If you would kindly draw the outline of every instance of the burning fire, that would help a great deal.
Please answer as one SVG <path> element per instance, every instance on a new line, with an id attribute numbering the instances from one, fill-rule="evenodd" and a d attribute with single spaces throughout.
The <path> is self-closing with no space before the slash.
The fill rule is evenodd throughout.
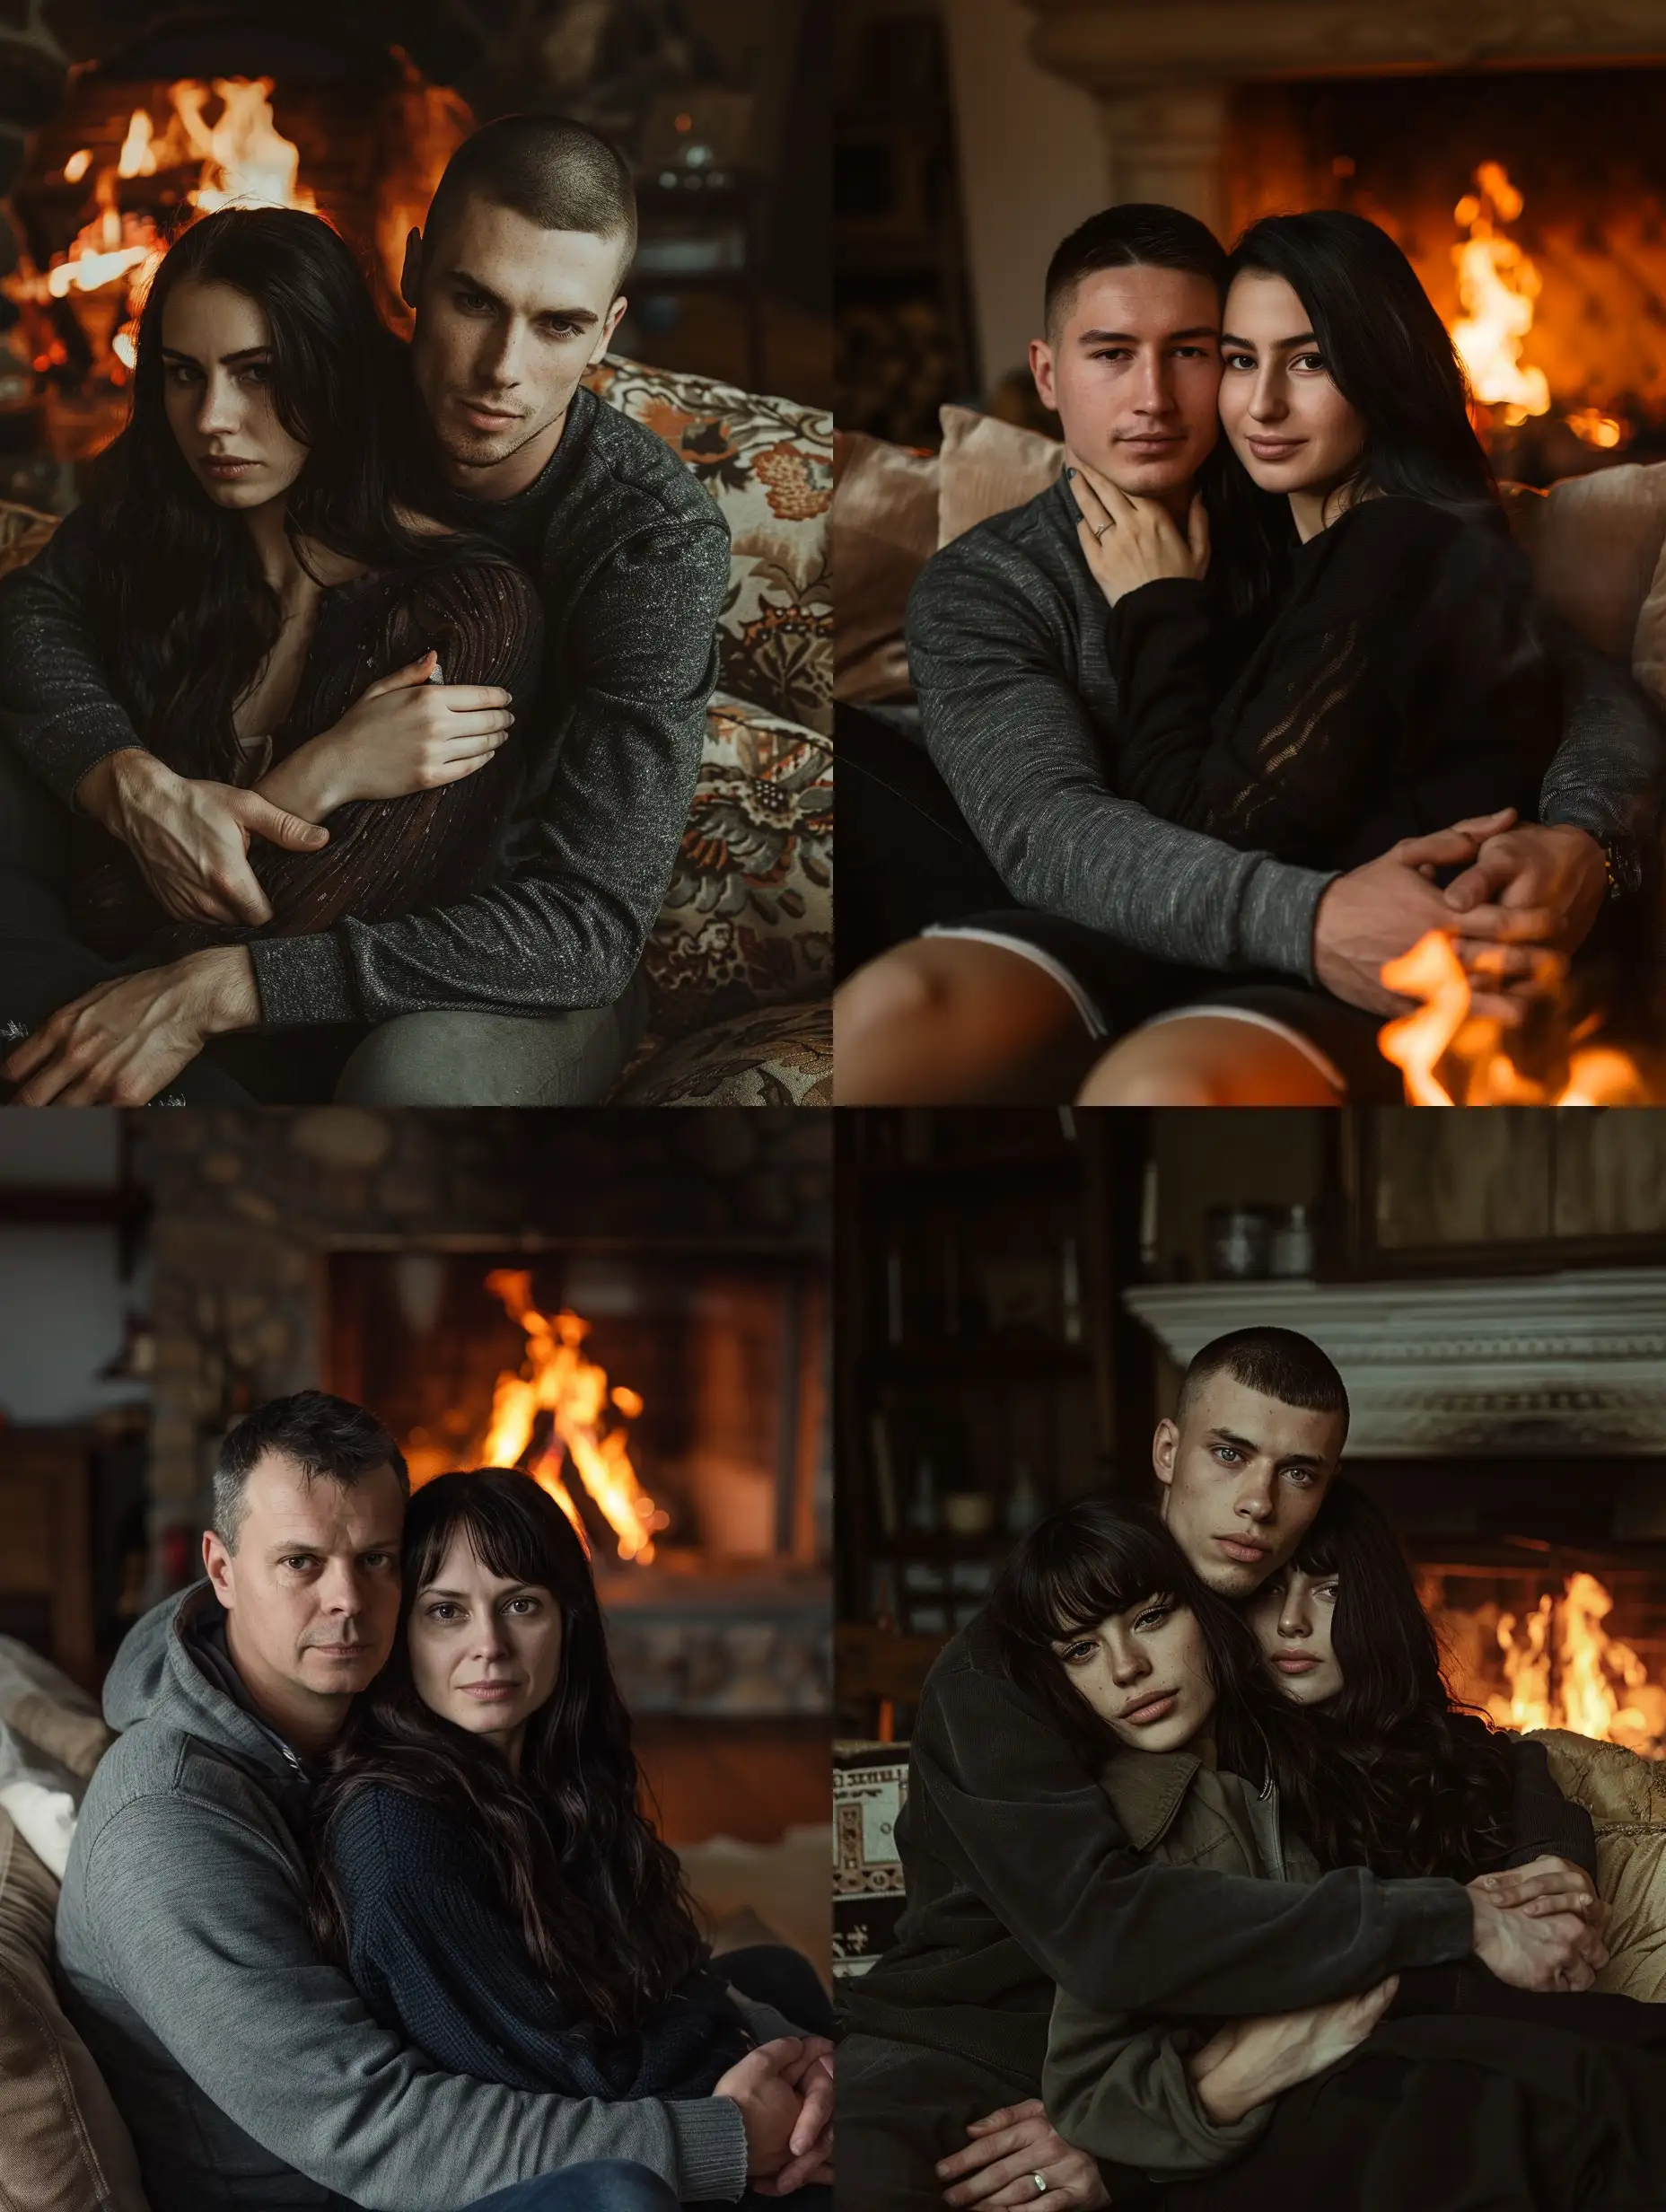
<path id="1" fill-rule="evenodd" d="M 1496 1633 L 1507 1689 L 1486 1698 L 1486 1709 L 1496 1722 L 1519 1731 L 1560 1726 L 1649 1755 L 1659 1755 L 1666 1725 L 1666 1691 L 1651 1682 L 1645 1664 L 1630 1646 L 1609 1637 L 1602 1624 L 1614 1605 L 1611 1594 L 1595 1576 L 1582 1571 L 1568 1576 L 1560 1600 L 1543 1593 L 1536 1609 L 1521 1621 L 1508 1611 L 1498 1615 Z"/>
<path id="2" fill-rule="evenodd" d="M 1473 174 L 1476 189 L 1459 199 L 1453 218 L 1467 229 L 1469 235 L 1451 250 L 1464 315 L 1451 333 L 1478 403 L 1503 406 L 1504 423 L 1513 426 L 1548 411 L 1551 399 L 1544 372 L 1521 363 L 1522 342 L 1531 327 L 1541 281 L 1536 264 L 1498 226 L 1517 221 L 1525 203 L 1501 164 L 1485 161 Z"/>
<path id="3" fill-rule="evenodd" d="M 1423 1001 L 1416 1010 L 1385 1025 L 1378 1036 L 1383 1057 L 1400 1068 L 1407 1104 L 1440 1106 L 1553 1105 L 1566 1107 L 1648 1104 L 1649 1091 L 1634 1059 L 1616 1048 L 1587 1041 L 1598 1023 L 1594 1015 L 1574 1032 L 1566 1081 L 1558 1092 L 1523 1072 L 1513 1059 L 1500 1023 L 1469 1014 L 1471 986 L 1449 935 L 1432 930 L 1405 954 L 1381 967 L 1380 978 L 1389 989 Z"/>
<path id="4" fill-rule="evenodd" d="M 582 1347 L 591 1324 L 568 1310 L 547 1317 L 532 1305 L 530 1272 L 503 1269 L 487 1275 L 485 1285 L 526 1332 L 526 1356 L 519 1373 L 503 1372 L 496 1380 L 488 1432 L 474 1460 L 478 1465 L 506 1467 L 522 1464 L 560 1505 L 583 1538 L 585 1531 L 564 1472 L 570 1465 L 613 1530 L 621 1558 L 646 1566 L 654 1558 L 653 1534 L 669 1524 L 669 1516 L 640 1486 L 629 1458 L 627 1424 L 644 1410 L 641 1396 L 622 1384 L 609 1389 L 606 1370 L 588 1357 Z M 540 1435 L 540 1415 L 549 1416 L 547 1433 Z"/>

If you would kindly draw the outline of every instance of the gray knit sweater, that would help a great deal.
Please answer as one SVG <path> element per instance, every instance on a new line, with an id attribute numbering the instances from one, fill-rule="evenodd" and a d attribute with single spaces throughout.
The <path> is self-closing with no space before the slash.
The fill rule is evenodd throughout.
<path id="1" fill-rule="evenodd" d="M 124 1643 L 105 1689 L 105 1717 L 121 1734 L 94 1772 L 76 1828 L 57 1915 L 58 1961 L 66 2008 L 94 2057 L 136 2140 L 147 2195 L 159 2212 L 321 2212 L 350 2206 L 396 2212 L 450 2212 L 505 2186 L 588 2158 L 633 2159 L 658 2172 L 687 2200 L 737 2199 L 745 2186 L 746 2143 L 739 2107 L 721 2096 L 612 2102 L 530 2094 L 443 2070 L 372 2018 L 349 1980 L 318 1958 L 305 1933 L 307 1782 L 294 1753 L 200 1667 L 180 1629 L 213 1601 L 204 1585 L 147 1613 Z"/>
<path id="2" fill-rule="evenodd" d="M 908 601 L 908 647 L 926 745 L 966 818 L 1016 902 L 1088 926 L 1151 956 L 1227 971 L 1272 970 L 1311 979 L 1314 913 L 1330 874 L 1242 849 L 1162 820 L 1114 793 L 1107 774 L 1118 696 L 1108 650 L 1108 607 L 1080 552 L 1075 504 L 1063 478 L 1027 505 L 983 522 L 937 553 L 924 567 Z M 1568 635 L 1564 640 L 1565 735 L 1542 787 L 1539 817 L 1642 850 L 1652 839 L 1666 772 L 1666 733 L 1627 675 Z"/>
<path id="3" fill-rule="evenodd" d="M 258 938 L 250 944 L 264 1022 L 272 1026 L 387 1019 L 434 1008 L 532 1014 L 612 1004 L 623 994 L 666 892 L 698 776 L 706 702 L 717 677 L 716 622 L 728 583 L 728 531 L 717 505 L 659 436 L 580 388 L 555 455 L 531 487 L 507 502 L 445 500 L 446 516 L 495 540 L 533 575 L 546 612 L 545 664 L 530 730 L 531 794 L 498 879 L 450 906 L 367 924 L 350 917 L 311 935 Z M 0 582 L 0 733 L 66 803 L 84 772 L 112 751 L 143 744 L 94 646 L 86 545 L 80 531 L 60 531 L 34 562 Z"/>

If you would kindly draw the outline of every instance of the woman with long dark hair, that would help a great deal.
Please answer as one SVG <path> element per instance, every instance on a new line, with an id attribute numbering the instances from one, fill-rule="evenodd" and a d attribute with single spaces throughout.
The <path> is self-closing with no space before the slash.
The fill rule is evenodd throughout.
<path id="1" fill-rule="evenodd" d="M 756 2047 L 798 2033 L 777 2012 L 741 1994 L 713 1964 L 694 1921 L 676 1859 L 641 1811 L 628 1716 L 609 1669 L 601 1605 L 582 1541 L 558 1505 L 524 1473 L 490 1470 L 442 1476 L 415 1495 L 404 1533 L 402 1627 L 388 1667 L 359 1703 L 318 1794 L 312 1930 L 322 1953 L 346 1970 L 372 2012 L 447 2069 L 515 2087 L 608 2101 L 655 2100 L 675 2115 L 688 2101 L 729 2096 L 741 2107 L 750 2173 L 766 2176 L 798 2167 L 808 2145 L 791 2146 L 805 2067 L 822 2063 L 810 2046 L 783 2041 L 764 2064 Z M 794 2199 L 808 2208 L 827 2199 L 819 2184 Z"/>
<path id="2" fill-rule="evenodd" d="M 272 914 L 258 929 L 165 914 L 125 852 L 87 874 L 71 891 L 71 915 L 83 943 L 121 965 L 151 966 L 210 944 L 322 931 L 346 917 L 381 920 L 466 893 L 487 870 L 519 782 L 509 701 L 531 691 L 542 652 L 540 604 L 529 580 L 493 548 L 448 533 L 398 504 L 389 447 L 402 416 L 398 343 L 381 323 L 362 273 L 346 242 L 320 217 L 291 210 L 229 208 L 191 224 L 161 260 L 139 317 L 130 421 L 101 461 L 86 504 L 61 527 L 85 537 L 104 663 L 146 747 L 182 775 L 251 787 L 316 831 L 302 850 L 256 839 L 250 858 Z M 480 689 L 443 741 L 409 730 L 386 700 L 429 678 Z"/>

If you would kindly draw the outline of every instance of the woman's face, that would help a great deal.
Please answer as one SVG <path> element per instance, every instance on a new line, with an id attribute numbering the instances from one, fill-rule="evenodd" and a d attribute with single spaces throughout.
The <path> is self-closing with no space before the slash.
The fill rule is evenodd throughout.
<path id="1" fill-rule="evenodd" d="M 293 486 L 305 463 L 308 449 L 286 433 L 274 409 L 269 325 L 263 309 L 247 295 L 225 285 L 188 279 L 177 285 L 164 304 L 162 329 L 165 403 L 169 424 L 188 465 L 216 505 L 247 511 L 279 498 Z"/>
<path id="2" fill-rule="evenodd" d="M 1188 1742 L 1207 1722 L 1216 1701 L 1208 1674 L 1203 1634 L 1193 1611 L 1167 1596 L 1154 1595 L 1123 1612 L 1107 1617 L 1095 1630 L 1085 1630 L 1052 1646 L 1073 1688 L 1127 1747 L 1150 1751 L 1175 1751 Z"/>
<path id="3" fill-rule="evenodd" d="M 1273 1575 L 1250 1602 L 1246 1610 L 1271 1672 L 1286 1696 L 1301 1705 L 1319 1705 L 1336 1696 L 1343 1687 L 1343 1676 L 1333 1650 L 1333 1630 L 1339 1581 L 1336 1574 L 1311 1576 L 1293 1564 Z"/>
<path id="4" fill-rule="evenodd" d="M 1323 494 L 1348 478 L 1364 447 L 1367 425 L 1333 382 L 1296 292 L 1282 276 L 1248 270 L 1233 279 L 1223 308 L 1219 408 L 1227 436 L 1253 481 L 1263 490 L 1285 496 L 1303 492 Z"/>
<path id="5" fill-rule="evenodd" d="M 562 1611 L 548 1588 L 501 1578 L 478 1560 L 464 1532 L 454 1535 L 433 1580 L 419 1590 L 411 1611 L 408 1634 L 412 1676 L 419 1698 L 435 1714 L 474 1734 L 494 1740 L 511 1760 L 516 1760 L 526 1721 L 553 1696 L 560 1672 L 563 1641 Z"/>

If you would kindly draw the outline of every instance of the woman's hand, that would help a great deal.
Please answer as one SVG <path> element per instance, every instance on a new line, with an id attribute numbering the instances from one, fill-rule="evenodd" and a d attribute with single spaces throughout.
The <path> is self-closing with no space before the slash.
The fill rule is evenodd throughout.
<path id="1" fill-rule="evenodd" d="M 937 2178 L 953 2184 L 943 2192 L 947 2205 L 1004 2208 L 1031 2204 L 1038 2197 L 1033 2178 L 1039 2172 L 1047 2183 L 1046 2199 L 1061 2212 L 1097 2212 L 1110 2203 L 1093 2158 L 1063 2141 L 1048 2121 L 1040 2101 L 1032 2099 L 969 2123 L 967 2132 L 975 2139 L 969 2147 L 936 2163 Z"/>
<path id="2" fill-rule="evenodd" d="M 1468 1887 L 1483 1894 L 1490 1902 L 1504 1909 L 1521 1911 L 1536 1919 L 1564 1912 L 1575 1915 L 1600 1936 L 1605 1932 L 1609 1908 L 1596 1894 L 1594 1880 L 1581 1865 L 1548 1853 L 1520 1867 L 1504 1869 L 1476 1878 Z"/>
<path id="3" fill-rule="evenodd" d="M 729 2097 L 740 2109 L 747 2146 L 748 2179 L 755 2183 L 779 2174 L 792 2158 L 792 2143 L 805 2100 L 785 2077 L 784 2068 L 794 2065 L 802 2055 L 799 2039 L 779 2038 L 756 2047 L 723 2075 L 711 2094 Z"/>
<path id="4" fill-rule="evenodd" d="M 1100 471 L 1084 463 L 1066 449 L 1067 477 L 1080 515 L 1078 536 L 1088 567 L 1110 605 L 1144 584 L 1165 579 L 1200 579 L 1207 573 L 1209 556 L 1208 521 L 1200 494 L 1192 497 L 1184 537 L 1167 510 L 1156 501 L 1126 495 Z"/>
<path id="5" fill-rule="evenodd" d="M 1223 2028 L 1188 2061 L 1188 2073 L 1198 2102 L 1209 2119 L 1220 2125 L 1232 2125 L 1256 2106 L 1320 2072 L 1363 2043 L 1386 2011 L 1399 1987 L 1399 1976 L 1391 1976 L 1373 1988 L 1354 1997 L 1281 2014 L 1234 2022 Z"/>
<path id="6" fill-rule="evenodd" d="M 495 686 L 447 685 L 428 680 L 438 665 L 433 651 L 371 685 L 333 725 L 305 743 L 263 777 L 257 787 L 262 796 L 314 821 L 353 801 L 400 798 L 460 780 L 485 767 L 505 742 L 513 719 L 509 691 Z"/>

